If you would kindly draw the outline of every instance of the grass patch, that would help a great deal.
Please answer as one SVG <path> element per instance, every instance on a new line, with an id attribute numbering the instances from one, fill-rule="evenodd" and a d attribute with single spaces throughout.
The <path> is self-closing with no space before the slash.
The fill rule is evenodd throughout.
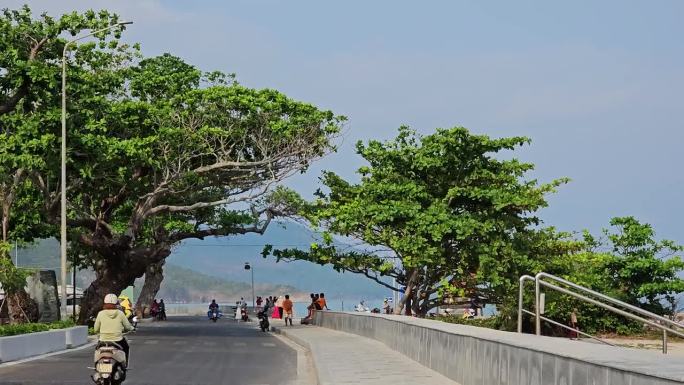
<path id="1" fill-rule="evenodd" d="M 33 333 L 47 331 L 57 329 L 62 329 L 71 327 L 75 325 L 73 321 L 69 320 L 65 321 L 59 321 L 51 323 L 32 323 L 24 324 L 8 325 L 0 326 L 0 336 L 10 336 Z"/>

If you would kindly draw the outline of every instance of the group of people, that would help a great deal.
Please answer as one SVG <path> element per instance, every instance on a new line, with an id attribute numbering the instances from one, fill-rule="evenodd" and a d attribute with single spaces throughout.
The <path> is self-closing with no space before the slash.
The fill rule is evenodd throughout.
<path id="1" fill-rule="evenodd" d="M 311 304 L 307 307 L 308 313 L 306 317 L 302 321 L 303 324 L 309 324 L 311 321 L 316 311 L 324 310 L 330 310 L 327 305 L 327 302 L 325 298 L 325 294 L 323 293 L 315 294 L 317 293 L 311 293 L 310 296 L 311 300 Z"/>
<path id="2" fill-rule="evenodd" d="M 265 299 L 265 303 L 261 296 L 257 298 L 257 307 L 260 308 L 263 303 L 264 305 L 262 310 L 266 315 L 271 310 L 271 318 L 276 319 L 284 319 L 286 325 L 293 325 L 293 307 L 294 305 L 288 293 L 284 296 L 270 296 Z"/>
<path id="3" fill-rule="evenodd" d="M 163 299 L 160 299 L 159 302 L 155 298 L 154 300 L 150 307 L 150 316 L 154 319 L 161 321 L 162 320 L 166 320 L 165 304 Z"/>

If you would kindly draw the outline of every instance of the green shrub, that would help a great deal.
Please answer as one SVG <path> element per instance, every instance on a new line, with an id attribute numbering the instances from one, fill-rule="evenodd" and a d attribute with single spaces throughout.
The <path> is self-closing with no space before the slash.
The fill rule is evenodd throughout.
<path id="1" fill-rule="evenodd" d="M 435 319 L 445 322 L 450 323 L 467 325 L 492 329 L 500 329 L 502 325 L 501 322 L 502 320 L 498 317 L 481 318 L 465 319 L 460 315 L 445 315 L 443 316 L 437 316 Z"/>
<path id="2" fill-rule="evenodd" d="M 9 336 L 32 333 L 41 332 L 56 329 L 62 329 L 71 327 L 75 326 L 74 322 L 70 320 L 64 321 L 59 321 L 51 323 L 33 323 L 10 325 L 0 326 L 0 336 Z"/>

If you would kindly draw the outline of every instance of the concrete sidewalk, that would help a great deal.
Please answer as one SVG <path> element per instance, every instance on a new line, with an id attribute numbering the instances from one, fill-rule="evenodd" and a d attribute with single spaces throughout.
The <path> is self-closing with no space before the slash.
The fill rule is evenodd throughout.
<path id="1" fill-rule="evenodd" d="M 319 384 L 323 385 L 344 384 L 396 385 L 405 384 L 456 385 L 458 384 L 408 358 L 402 354 L 392 350 L 380 342 L 355 335 L 315 326 L 296 325 L 287 327 L 279 320 L 273 320 L 273 327 L 275 331 L 287 337 L 310 350 L 317 375 Z"/>

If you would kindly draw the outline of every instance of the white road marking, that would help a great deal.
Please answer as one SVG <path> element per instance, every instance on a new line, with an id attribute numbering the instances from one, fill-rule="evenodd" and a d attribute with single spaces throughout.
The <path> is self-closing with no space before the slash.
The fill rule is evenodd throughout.
<path id="1" fill-rule="evenodd" d="M 154 345 L 159 343 L 159 341 L 157 340 L 147 340 L 149 341 L 145 341 L 144 344 L 149 345 Z"/>
<path id="2" fill-rule="evenodd" d="M 242 347 L 246 346 L 246 343 L 242 342 L 237 342 L 233 343 L 233 346 L 238 347 Z"/>
<path id="3" fill-rule="evenodd" d="M 273 343 L 262 343 L 261 345 L 265 347 L 274 347 L 277 346 Z"/>
<path id="4" fill-rule="evenodd" d="M 173 343 L 173 345 L 186 345 L 187 343 L 187 341 L 182 340 L 178 340 Z"/>

